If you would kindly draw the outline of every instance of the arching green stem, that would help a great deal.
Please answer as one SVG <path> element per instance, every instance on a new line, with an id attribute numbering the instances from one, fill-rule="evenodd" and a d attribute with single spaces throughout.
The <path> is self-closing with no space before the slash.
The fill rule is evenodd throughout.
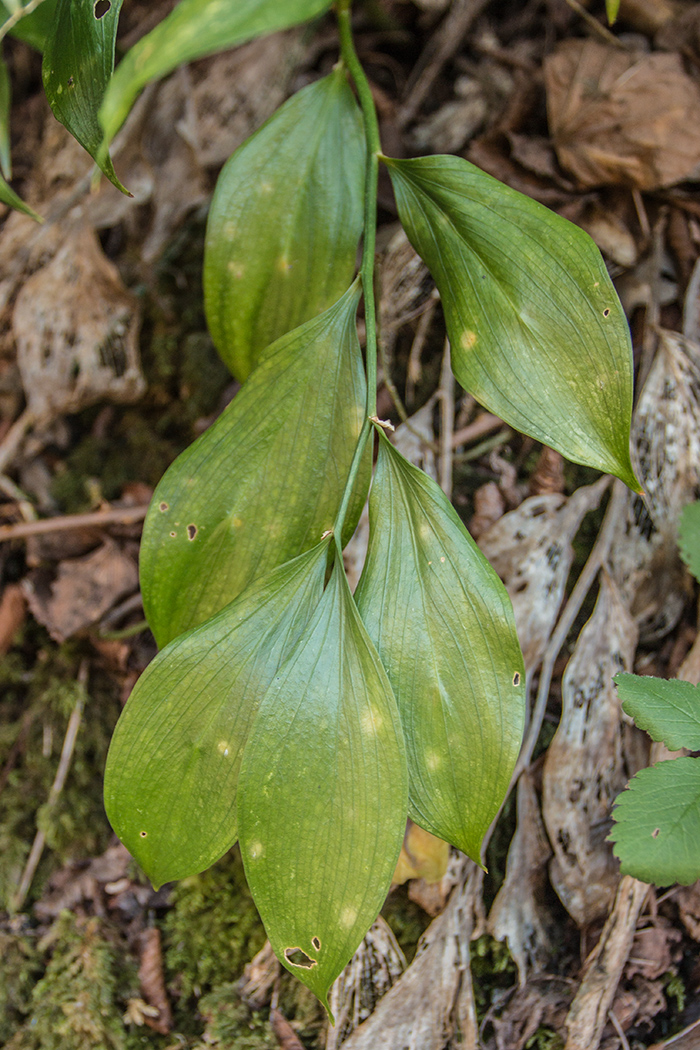
<path id="1" fill-rule="evenodd" d="M 364 199 L 364 228 L 361 272 L 365 309 L 367 390 L 366 417 L 358 442 L 343 498 L 334 526 L 335 537 L 340 537 L 351 495 L 371 431 L 371 419 L 376 416 L 377 354 L 376 307 L 374 291 L 374 278 L 377 208 L 378 160 L 381 150 L 378 121 L 370 86 L 356 52 L 352 35 L 350 7 L 352 0 L 337 0 L 337 14 L 342 58 L 355 84 L 362 112 L 367 148 L 367 163 Z"/>

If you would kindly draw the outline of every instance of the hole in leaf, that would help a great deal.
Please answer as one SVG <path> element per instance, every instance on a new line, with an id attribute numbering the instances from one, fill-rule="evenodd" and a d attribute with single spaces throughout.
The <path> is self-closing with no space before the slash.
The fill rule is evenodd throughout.
<path id="1" fill-rule="evenodd" d="M 316 951 L 319 951 L 321 947 L 321 943 L 319 938 L 315 936 L 312 939 L 312 944 Z"/>
<path id="2" fill-rule="evenodd" d="M 296 946 L 295 948 L 286 948 L 284 954 L 286 959 L 291 965 L 304 968 L 311 968 L 317 965 L 316 960 L 311 959 L 308 955 Z"/>
<path id="3" fill-rule="evenodd" d="M 111 0 L 96 0 L 94 7 L 94 17 L 99 20 L 104 17 L 111 8 Z"/>
<path id="4" fill-rule="evenodd" d="M 144 830 L 143 830 L 139 833 L 141 838 L 143 838 L 147 837 L 147 832 Z"/>
<path id="5" fill-rule="evenodd" d="M 171 538 L 175 538 L 177 534 L 176 533 L 175 531 L 171 531 L 169 534 Z"/>
<path id="6" fill-rule="evenodd" d="M 513 677 L 513 686 L 519 686 L 521 677 L 519 672 L 515 672 L 515 673 Z"/>
<path id="7" fill-rule="evenodd" d="M 69 76 L 67 83 L 67 86 L 70 87 L 74 86 L 75 81 L 73 76 Z"/>
<path id="8" fill-rule="evenodd" d="M 169 505 L 165 502 L 161 502 L 159 505 L 159 509 L 161 512 L 165 512 L 169 509 Z"/>
<path id="9" fill-rule="evenodd" d="M 603 315 L 606 319 L 610 314 L 610 310 L 611 309 L 607 308 L 603 310 Z"/>
<path id="10" fill-rule="evenodd" d="M 659 829 L 658 827 L 653 830 L 651 834 L 652 838 L 656 839 L 658 836 L 660 832 L 660 827 Z"/>
<path id="11" fill-rule="evenodd" d="M 188 524 L 187 529 L 188 538 L 191 542 L 196 536 L 198 531 L 196 525 L 192 524 Z"/>

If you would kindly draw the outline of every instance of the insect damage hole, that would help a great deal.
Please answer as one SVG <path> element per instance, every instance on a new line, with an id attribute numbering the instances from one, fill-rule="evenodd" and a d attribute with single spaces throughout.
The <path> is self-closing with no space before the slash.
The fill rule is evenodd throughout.
<path id="1" fill-rule="evenodd" d="M 660 828 L 657 827 L 652 831 L 651 836 L 652 838 L 656 839 L 660 833 Z"/>
<path id="2" fill-rule="evenodd" d="M 164 501 L 159 504 L 159 508 L 160 512 L 165 512 L 169 509 L 169 505 L 165 502 Z"/>
<path id="3" fill-rule="evenodd" d="M 109 11 L 111 7 L 111 0 L 96 0 L 94 7 L 94 17 L 99 20 L 103 18 Z"/>
<path id="4" fill-rule="evenodd" d="M 299 947 L 285 949 L 284 954 L 287 961 L 293 966 L 311 969 L 317 965 L 317 961 L 312 959 Z"/>
<path id="5" fill-rule="evenodd" d="M 321 947 L 321 943 L 320 939 L 316 936 L 312 937 L 312 944 L 314 948 L 317 952 L 319 951 Z"/>
<path id="6" fill-rule="evenodd" d="M 141 830 L 139 834 L 141 838 L 145 838 L 147 837 L 147 833 L 145 830 Z"/>
<path id="7" fill-rule="evenodd" d="M 513 686 L 517 687 L 520 683 L 521 677 L 519 672 L 515 672 L 512 682 L 513 682 Z"/>
<path id="8" fill-rule="evenodd" d="M 606 318 L 610 315 L 610 310 L 609 308 L 605 308 L 603 311 L 603 317 Z"/>
<path id="9" fill-rule="evenodd" d="M 197 526 L 193 524 L 189 524 L 187 527 L 187 534 L 190 541 L 194 540 L 197 534 Z"/>

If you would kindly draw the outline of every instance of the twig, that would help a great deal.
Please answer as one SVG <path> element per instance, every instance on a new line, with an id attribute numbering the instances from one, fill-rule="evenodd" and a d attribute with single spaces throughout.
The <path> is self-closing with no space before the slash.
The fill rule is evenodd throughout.
<path id="1" fill-rule="evenodd" d="M 437 444 L 430 441 L 411 424 L 409 413 L 404 405 L 398 390 L 390 376 L 390 365 L 386 351 L 384 340 L 380 337 L 378 341 L 379 356 L 383 375 L 383 380 L 398 415 L 406 429 L 421 441 L 423 445 L 437 455 L 439 451 Z"/>
<path id="2" fill-rule="evenodd" d="M 438 395 L 440 402 L 440 485 L 448 499 L 451 498 L 452 491 L 454 414 L 455 410 L 454 393 L 454 379 L 451 367 L 450 341 L 446 338 L 445 340 Z"/>
<path id="3" fill-rule="evenodd" d="M 630 1046 L 623 1029 L 612 1007 L 608 1012 L 608 1017 L 616 1031 L 621 1043 L 622 1050 L 630 1050 Z"/>
<path id="4" fill-rule="evenodd" d="M 621 41 L 606 27 L 602 24 L 577 0 L 566 0 L 569 7 L 579 15 L 595 33 L 601 37 L 607 43 L 619 49 L 627 51 L 627 46 Z"/>
<path id="5" fill-rule="evenodd" d="M 505 428 L 496 434 L 462 453 L 453 455 L 453 464 L 460 464 L 477 459 L 489 452 L 500 447 L 508 441 L 513 435 L 513 431 L 509 428 Z"/>
<path id="6" fill-rule="evenodd" d="M 21 414 L 11 427 L 0 445 L 0 474 L 4 474 L 8 466 L 16 456 L 28 430 L 32 427 L 36 420 L 34 412 L 27 407 Z"/>
<path id="7" fill-rule="evenodd" d="M 99 526 L 115 524 L 134 524 L 144 519 L 148 510 L 148 504 L 127 508 L 113 508 L 109 510 L 62 516 L 48 519 L 4 525 L 0 525 L 0 543 L 30 536 L 90 526 Z"/>
<path id="8" fill-rule="evenodd" d="M 83 660 L 79 669 L 77 679 L 79 687 L 78 696 L 68 722 L 56 775 L 50 790 L 47 804 L 50 811 L 54 807 L 63 789 L 70 767 L 85 704 L 89 665 L 87 660 Z M 13 910 L 20 911 L 24 903 L 43 852 L 46 838 L 44 830 L 38 829 L 36 834 L 17 891 L 12 900 Z"/>
<path id="9" fill-rule="evenodd" d="M 418 60 L 407 86 L 407 98 L 397 113 L 397 125 L 402 129 L 413 120 L 447 62 L 454 56 L 459 49 L 466 34 L 475 20 L 487 6 L 488 0 L 454 0 L 450 11 L 435 34 L 430 39 Z"/>
<path id="10" fill-rule="evenodd" d="M 486 435 L 503 426 L 503 422 L 501 418 L 492 414 L 487 412 L 482 412 L 475 420 L 459 430 L 454 432 L 452 438 L 452 445 L 453 449 L 460 447 L 458 446 L 469 444 L 475 440 Z"/>

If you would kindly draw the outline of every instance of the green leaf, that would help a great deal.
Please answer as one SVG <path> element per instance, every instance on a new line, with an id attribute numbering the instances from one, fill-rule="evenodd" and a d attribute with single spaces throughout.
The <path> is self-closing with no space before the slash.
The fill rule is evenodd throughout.
<path id="1" fill-rule="evenodd" d="M 632 401 L 632 351 L 626 319 L 597 247 L 585 232 L 534 201 L 504 185 L 457 156 L 436 156 L 407 160 L 386 160 L 392 180 L 402 222 L 412 243 L 430 269 L 441 294 L 452 351 L 452 365 L 458 381 L 485 406 L 519 430 L 555 448 L 570 459 L 616 475 L 639 491 L 628 454 Z"/>
<path id="2" fill-rule="evenodd" d="M 398 712 L 388 679 L 359 617 L 339 558 L 326 591 L 296 650 L 262 700 L 244 752 L 239 784 L 238 818 L 241 850 L 249 885 L 273 948 L 283 964 L 311 989 L 328 1010 L 327 990 L 351 957 L 380 910 L 390 886 L 405 830 L 407 799 L 406 761 Z"/>
<path id="3" fill-rule="evenodd" d="M 9 180 L 12 176 L 10 142 L 10 125 L 11 87 L 8 69 L 3 57 L 0 54 L 0 167 L 3 176 Z"/>
<path id="4" fill-rule="evenodd" d="M 606 13 L 609 25 L 613 25 L 616 21 L 618 16 L 620 5 L 620 0 L 605 0 L 606 6 Z"/>
<path id="5" fill-rule="evenodd" d="M 25 42 L 39 51 L 43 51 L 46 40 L 52 31 L 56 15 L 58 0 L 43 0 L 39 7 L 21 18 L 10 32 L 12 36 Z M 10 15 L 0 14 L 0 26 L 4 25 Z M 26 7 L 28 0 L 20 6 Z"/>
<path id="6" fill-rule="evenodd" d="M 164 76 L 183 63 L 235 46 L 244 42 L 315 18 L 330 7 L 331 0 L 218 0 L 182 0 L 175 9 L 154 29 L 133 46 L 120 64 L 107 92 L 100 116 L 107 144 L 111 141 L 128 114 L 138 94 L 150 81 Z"/>
<path id="7" fill-rule="evenodd" d="M 141 581 L 145 612 L 159 646 L 210 617 L 240 593 L 251 580 L 314 546 L 333 525 L 363 422 L 366 383 L 355 325 L 359 288 L 357 281 L 332 308 L 280 339 L 266 351 L 257 369 L 212 427 L 176 460 L 158 485 L 145 524 L 141 548 Z M 369 458 L 348 519 L 347 539 L 357 523 L 369 483 Z"/>
<path id="8" fill-rule="evenodd" d="M 15 209 L 24 213 L 40 223 L 45 220 L 39 215 L 22 200 L 9 185 L 1 175 L 0 178 L 0 201 Z"/>
<path id="9" fill-rule="evenodd" d="M 644 881 L 663 886 L 677 882 L 688 885 L 700 878 L 700 760 L 689 756 L 662 762 L 642 770 L 630 782 L 629 787 L 618 796 L 613 814 L 615 823 L 609 837 L 615 844 L 614 851 L 620 860 L 622 872 Z"/>
<path id="10" fill-rule="evenodd" d="M 333 304 L 352 280 L 363 219 L 363 188 L 366 151 L 360 113 L 343 70 L 339 69 L 295 95 L 257 132 L 235 152 L 221 172 L 209 215 L 204 266 L 205 304 L 209 329 L 222 358 L 240 382 L 247 378 L 261 351 L 277 338 Z"/>
<path id="11" fill-rule="evenodd" d="M 258 704 L 282 663 L 288 657 L 322 596 L 329 540 L 252 584 L 241 596 L 200 627 L 177 638 L 158 655 L 138 681 L 119 720 L 110 746 L 105 775 L 105 807 L 112 827 L 156 886 L 206 870 L 236 841 L 236 795 L 242 752 Z"/>
<path id="12" fill-rule="evenodd" d="M 675 680 L 665 680 L 653 677 L 628 674 L 617 674 L 614 679 L 624 712 L 633 718 L 637 726 L 646 732 L 656 741 L 663 741 L 670 750 L 685 748 L 692 750 L 700 750 L 700 687 L 685 681 Z"/>
<path id="13" fill-rule="evenodd" d="M 382 434 L 370 502 L 370 540 L 366 564 L 356 594 L 359 611 L 384 664 L 396 696 L 405 733 L 410 785 L 410 816 L 418 825 L 457 846 L 480 864 L 482 839 L 504 800 L 521 744 L 525 709 L 525 674 L 510 601 L 504 586 L 472 540 L 446 497 L 433 481 L 406 461 Z"/>
<path id="14" fill-rule="evenodd" d="M 700 501 L 696 501 L 685 506 L 680 516 L 678 537 L 681 557 L 697 580 L 700 580 Z"/>
<path id="15" fill-rule="evenodd" d="M 103 133 L 97 116 L 113 71 L 117 29 L 122 0 L 59 0 L 53 28 L 46 41 L 42 65 L 42 75 L 45 92 L 54 115 L 70 132 L 95 160 L 110 182 L 127 195 L 127 191 L 118 179 L 108 153 L 102 150 Z"/>

